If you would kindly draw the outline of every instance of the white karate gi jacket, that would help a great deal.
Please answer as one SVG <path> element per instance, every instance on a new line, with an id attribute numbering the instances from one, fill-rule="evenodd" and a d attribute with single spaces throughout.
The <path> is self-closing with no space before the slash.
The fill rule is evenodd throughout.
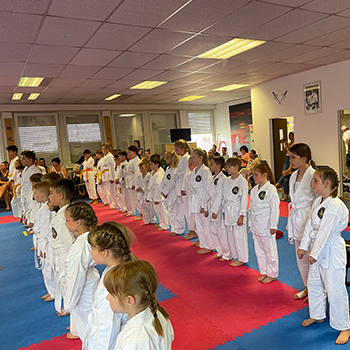
<path id="1" fill-rule="evenodd" d="M 29 179 L 31 175 L 35 174 L 36 173 L 40 173 L 40 171 L 38 167 L 37 168 L 34 164 L 29 167 L 25 167 L 22 172 L 21 189 L 21 199 L 22 209 L 26 214 L 30 206 L 29 205 L 30 201 L 32 200 L 33 194 L 31 183 Z"/>
<path id="2" fill-rule="evenodd" d="M 105 275 L 110 268 L 107 267 L 103 272 L 95 293 L 94 301 L 92 305 L 92 312 L 89 314 L 87 324 L 86 330 L 83 342 L 83 350 L 114 350 L 116 341 L 118 335 L 129 319 L 128 314 L 114 314 L 110 307 L 109 302 L 106 298 L 109 293 L 108 292 L 103 283 Z"/>
<path id="3" fill-rule="evenodd" d="M 94 160 L 92 157 L 88 157 L 90 158 L 86 160 L 82 163 L 83 165 L 83 177 L 84 181 L 88 181 L 92 183 L 94 183 Z"/>
<path id="4" fill-rule="evenodd" d="M 8 178 L 9 180 L 13 180 L 13 178 L 16 172 L 18 172 L 15 166 L 16 159 L 17 161 L 19 158 L 17 155 L 16 157 L 10 160 L 9 165 Z"/>
<path id="5" fill-rule="evenodd" d="M 116 175 L 116 180 L 119 180 L 119 184 L 124 186 L 125 188 L 125 176 L 126 168 L 128 164 L 127 160 L 125 160 L 117 166 Z"/>
<path id="6" fill-rule="evenodd" d="M 177 168 L 170 168 L 170 165 L 166 170 L 163 178 L 160 185 L 161 187 L 160 191 L 165 195 L 168 197 L 164 199 L 164 203 L 169 206 L 173 205 L 177 198 L 176 188 L 177 174 Z M 180 192 L 181 194 L 181 189 Z"/>
<path id="7" fill-rule="evenodd" d="M 141 161 L 138 156 L 128 161 L 126 167 L 125 174 L 126 188 L 131 189 L 134 185 L 136 188 L 136 180 L 139 174 L 140 175 L 141 174 L 139 168 L 139 164 Z"/>
<path id="8" fill-rule="evenodd" d="M 177 196 L 181 196 L 181 192 L 183 183 L 185 177 L 190 171 L 188 167 L 188 160 L 190 157 L 190 156 L 187 152 L 185 155 L 181 156 L 181 158 L 179 160 L 176 173 L 176 190 L 175 188 L 176 194 Z"/>
<path id="9" fill-rule="evenodd" d="M 101 176 L 102 182 L 108 182 L 112 180 L 114 181 L 115 175 L 115 165 L 114 156 L 110 152 L 107 154 L 103 156 L 105 157 L 102 158 L 101 166 L 99 163 L 99 165 L 101 169 Z"/>
<path id="10" fill-rule="evenodd" d="M 296 240 L 301 240 L 302 238 L 306 223 L 308 219 L 311 208 L 316 197 L 312 189 L 311 184 L 315 170 L 310 165 L 305 172 L 302 178 L 296 191 L 294 186 L 299 170 L 294 172 L 291 176 L 289 185 L 290 187 L 290 194 L 291 202 L 288 206 L 289 210 L 288 223 L 287 227 L 289 240 L 295 239 Z"/>
<path id="11" fill-rule="evenodd" d="M 210 221 L 217 221 L 220 217 L 222 213 L 223 186 L 226 180 L 226 176 L 221 172 L 215 177 L 213 175 L 209 180 L 208 186 L 207 190 L 204 195 L 205 196 L 204 201 L 204 210 L 208 212 Z M 217 214 L 218 218 L 213 220 L 212 213 Z"/>
<path id="12" fill-rule="evenodd" d="M 145 202 L 146 194 L 148 190 L 148 186 L 150 179 L 151 176 L 148 172 L 144 178 L 143 179 L 143 175 L 141 173 L 138 177 L 137 176 L 135 189 L 140 188 L 142 189 L 138 192 L 137 193 L 138 198 L 138 202 L 140 206 L 144 206 L 145 204 Z"/>
<path id="13" fill-rule="evenodd" d="M 242 214 L 244 217 L 244 224 L 246 221 L 247 210 L 248 204 L 248 192 L 249 190 L 247 180 L 243 176 L 239 174 L 237 178 L 232 180 L 229 176 L 225 181 L 223 191 L 223 211 L 225 214 L 224 224 L 228 226 L 232 226 L 236 225 L 239 218 Z"/>
<path id="14" fill-rule="evenodd" d="M 164 175 L 164 172 L 163 172 L 159 170 L 155 173 L 151 172 L 149 183 L 148 181 L 148 186 L 146 194 L 146 200 L 150 202 L 161 202 L 165 199 L 164 198 L 161 194 L 161 187 L 160 185 Z"/>
<path id="15" fill-rule="evenodd" d="M 280 201 L 278 196 L 277 189 L 268 180 L 259 190 L 259 185 L 256 185 L 251 191 L 251 198 L 249 212 L 250 212 L 249 219 L 249 227 L 252 233 L 261 236 L 270 236 L 270 229 L 277 229 L 279 218 L 279 207 Z"/>
<path id="16" fill-rule="evenodd" d="M 203 164 L 198 170 L 196 174 L 195 168 L 191 173 L 191 183 L 190 181 L 191 198 L 190 209 L 192 213 L 199 213 L 201 208 L 205 208 L 205 191 L 207 190 L 209 181 L 211 177 L 211 174 L 209 168 Z"/>
<path id="17" fill-rule="evenodd" d="M 115 350 L 171 350 L 171 344 L 174 338 L 174 334 L 172 326 L 169 320 L 166 320 L 159 310 L 157 313 L 158 319 L 160 320 L 164 333 L 164 337 L 158 335 L 153 325 L 154 317 L 149 307 L 144 310 L 130 319 L 119 335 L 116 343 Z"/>
<path id="18" fill-rule="evenodd" d="M 21 172 L 17 170 L 14 173 L 12 178 L 13 182 L 13 191 L 14 195 L 11 201 L 11 207 L 13 214 L 14 218 L 19 218 L 22 216 L 21 197 Z"/>

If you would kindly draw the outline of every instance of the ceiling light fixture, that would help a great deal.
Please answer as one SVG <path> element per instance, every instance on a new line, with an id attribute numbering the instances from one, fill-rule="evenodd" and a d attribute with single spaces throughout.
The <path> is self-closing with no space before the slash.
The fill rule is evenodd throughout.
<path id="1" fill-rule="evenodd" d="M 200 96 L 192 95 L 194 96 L 190 96 L 177 100 L 180 101 L 191 101 L 206 97 L 207 96 Z"/>
<path id="2" fill-rule="evenodd" d="M 115 94 L 110 96 L 106 98 L 104 99 L 108 101 L 109 101 L 114 99 L 122 95 L 120 94 Z"/>
<path id="3" fill-rule="evenodd" d="M 18 85 L 18 86 L 23 87 L 38 87 L 44 79 L 45 78 L 37 77 L 22 77 Z"/>
<path id="4" fill-rule="evenodd" d="M 12 97 L 12 100 L 20 100 L 22 98 L 23 94 L 24 93 L 14 93 Z"/>
<path id="5" fill-rule="evenodd" d="M 162 81 L 145 81 L 141 83 L 134 86 L 130 87 L 130 89 L 152 89 L 165 84 L 168 82 Z"/>
<path id="6" fill-rule="evenodd" d="M 245 39 L 236 38 L 228 42 L 197 56 L 201 58 L 226 59 L 243 52 L 251 49 L 265 43 L 265 41 Z"/>
<path id="7" fill-rule="evenodd" d="M 40 93 L 31 93 L 28 98 L 28 100 L 36 100 L 40 95 Z"/>
<path id="8" fill-rule="evenodd" d="M 120 114 L 119 117 L 131 117 L 137 115 L 135 114 Z"/>
<path id="9" fill-rule="evenodd" d="M 232 85 L 228 85 L 220 88 L 213 89 L 212 91 L 229 91 L 237 89 L 248 86 L 250 84 L 230 84 Z"/>

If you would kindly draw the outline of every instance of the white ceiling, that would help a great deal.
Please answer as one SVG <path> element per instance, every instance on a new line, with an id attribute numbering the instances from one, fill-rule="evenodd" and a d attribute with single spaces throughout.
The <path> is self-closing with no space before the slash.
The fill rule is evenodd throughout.
<path id="1" fill-rule="evenodd" d="M 211 104 L 249 97 L 251 86 L 287 75 L 350 59 L 350 0 L 216 0 L 0 0 L 0 104 L 111 103 L 120 104 L 187 104 L 176 100 L 191 95 L 205 95 L 206 97 L 190 103 Z M 265 40 L 265 44 L 226 60 L 204 59 L 197 56 L 236 37 Z M 22 76 L 54 78 L 50 86 L 35 88 L 18 88 L 17 84 Z M 145 80 L 164 80 L 170 82 L 153 90 L 131 90 L 130 87 Z M 11 101 L 13 92 L 41 92 L 40 97 L 35 101 Z M 229 92 L 216 92 L 211 90 L 234 83 L 246 83 L 250 86 Z M 123 95 L 112 101 L 103 101 L 106 97 L 117 93 Z"/>

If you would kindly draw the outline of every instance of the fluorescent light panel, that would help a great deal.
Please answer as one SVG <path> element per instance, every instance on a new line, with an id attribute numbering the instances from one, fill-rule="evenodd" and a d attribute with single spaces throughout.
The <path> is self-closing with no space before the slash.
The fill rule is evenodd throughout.
<path id="1" fill-rule="evenodd" d="M 23 94 L 24 93 L 14 93 L 12 97 L 12 100 L 20 100 L 22 98 Z"/>
<path id="2" fill-rule="evenodd" d="M 120 114 L 119 117 L 131 117 L 137 115 L 135 114 Z"/>
<path id="3" fill-rule="evenodd" d="M 22 77 L 18 85 L 18 86 L 23 87 L 38 87 L 43 80 L 44 80 L 44 78 L 38 77 Z"/>
<path id="4" fill-rule="evenodd" d="M 206 97 L 204 96 L 200 96 L 192 95 L 194 96 L 190 96 L 177 100 L 180 101 L 191 101 L 195 100 Z"/>
<path id="5" fill-rule="evenodd" d="M 111 100 L 112 100 L 122 95 L 118 94 L 115 94 L 106 98 L 104 99 L 108 101 Z"/>
<path id="6" fill-rule="evenodd" d="M 197 57 L 204 58 L 226 59 L 243 52 L 251 49 L 265 43 L 265 41 L 245 39 L 236 38 L 232 40 L 215 48 L 204 53 Z"/>
<path id="7" fill-rule="evenodd" d="M 213 91 L 230 91 L 236 89 L 238 89 L 249 85 L 247 84 L 230 84 L 232 85 L 228 85 L 220 88 L 213 89 Z"/>
<path id="8" fill-rule="evenodd" d="M 131 89 L 152 89 L 165 84 L 168 82 L 162 81 L 145 81 L 132 87 L 129 88 Z"/>
<path id="9" fill-rule="evenodd" d="M 28 100 L 36 100 L 40 95 L 40 93 L 31 93 L 28 98 Z"/>

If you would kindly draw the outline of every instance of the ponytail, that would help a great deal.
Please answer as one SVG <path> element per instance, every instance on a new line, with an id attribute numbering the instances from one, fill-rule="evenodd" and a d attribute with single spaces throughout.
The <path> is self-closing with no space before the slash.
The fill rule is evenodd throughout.
<path id="1" fill-rule="evenodd" d="M 306 158 L 306 163 L 310 166 L 312 166 L 312 168 L 317 169 L 317 167 L 315 163 L 312 158 L 311 151 L 310 147 L 307 144 L 303 143 L 298 143 L 296 144 L 295 144 L 289 148 L 289 151 L 297 155 L 302 158 Z"/>
<path id="2" fill-rule="evenodd" d="M 192 151 L 199 157 L 202 157 L 202 161 L 205 166 L 209 167 L 209 163 L 207 153 L 206 151 L 201 149 L 202 148 L 197 148 Z"/>
<path id="3" fill-rule="evenodd" d="M 261 163 L 257 165 L 252 169 L 256 171 L 257 171 L 261 174 L 267 173 L 267 180 L 271 182 L 270 183 L 274 185 L 275 184 L 275 180 L 271 169 L 267 163 Z"/>
<path id="4" fill-rule="evenodd" d="M 322 166 L 317 169 L 315 173 L 317 173 L 322 181 L 323 182 L 328 181 L 326 180 L 330 181 L 332 191 L 331 195 L 333 198 L 337 197 L 338 193 L 339 180 L 338 177 L 337 173 L 331 168 L 326 166 Z"/>

